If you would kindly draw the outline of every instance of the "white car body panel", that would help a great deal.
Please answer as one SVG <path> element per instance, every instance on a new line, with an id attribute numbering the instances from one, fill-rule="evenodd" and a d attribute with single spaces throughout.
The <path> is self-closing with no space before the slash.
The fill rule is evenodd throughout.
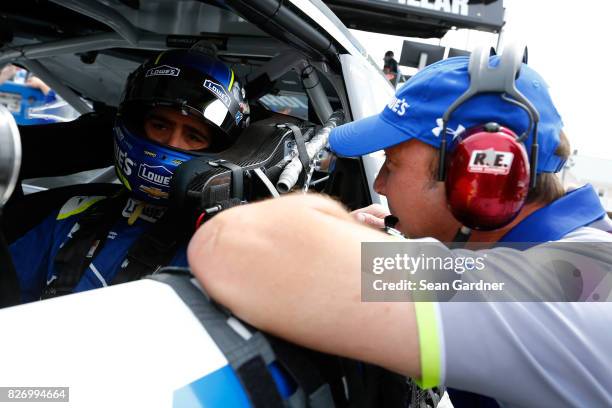
<path id="1" fill-rule="evenodd" d="M 353 121 L 378 114 L 383 110 L 385 106 L 392 98 L 394 94 L 394 90 L 390 82 L 361 55 L 352 55 L 344 54 L 339 56 L 342 64 L 343 74 L 351 107 Z M 363 164 L 372 202 L 387 205 L 386 199 L 375 192 L 373 188 L 374 180 L 380 169 L 384 160 L 383 152 L 376 152 L 362 157 Z"/>
<path id="2" fill-rule="evenodd" d="M 169 285 L 147 279 L 139 281 L 75 294 L 0 310 L 0 323 L 3 333 L 0 337 L 0 383 L 4 386 L 38 386 L 69 387 L 70 407 L 172 407 L 173 392 L 227 365 L 227 360 L 198 320 Z M 22 408 L 29 403 L 18 403 Z"/>
<path id="3" fill-rule="evenodd" d="M 337 23 L 333 22 L 323 13 L 319 7 L 314 4 L 309 0 L 289 0 L 292 3 L 320 25 L 323 28 L 324 32 L 332 37 L 348 51 L 348 52 L 353 55 L 361 54 L 354 45 L 344 34 L 338 27 Z"/>

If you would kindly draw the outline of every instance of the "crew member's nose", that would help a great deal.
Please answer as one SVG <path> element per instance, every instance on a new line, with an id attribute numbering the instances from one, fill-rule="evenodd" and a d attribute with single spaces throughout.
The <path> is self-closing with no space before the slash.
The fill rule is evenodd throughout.
<path id="1" fill-rule="evenodd" d="M 377 176 L 374 183 L 374 189 L 378 194 L 382 195 L 386 195 L 386 184 L 388 172 L 386 167 L 384 164 Z"/>

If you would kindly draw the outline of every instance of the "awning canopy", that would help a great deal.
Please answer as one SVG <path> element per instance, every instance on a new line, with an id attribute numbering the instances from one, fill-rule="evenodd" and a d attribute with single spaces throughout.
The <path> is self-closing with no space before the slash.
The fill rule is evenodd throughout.
<path id="1" fill-rule="evenodd" d="M 441 37 L 452 27 L 473 29 L 492 32 L 499 32 L 504 24 L 504 9 L 502 0 L 325 0 L 326 4 L 333 10 L 347 27 L 365 31 L 403 36 L 420 37 Z"/>

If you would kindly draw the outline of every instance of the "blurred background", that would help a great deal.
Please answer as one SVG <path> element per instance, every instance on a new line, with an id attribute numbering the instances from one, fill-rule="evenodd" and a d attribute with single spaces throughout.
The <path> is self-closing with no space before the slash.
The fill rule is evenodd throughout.
<path id="1" fill-rule="evenodd" d="M 382 70 L 385 64 L 384 57 L 386 52 L 392 51 L 399 67 L 398 86 L 418 71 L 418 44 L 434 47 L 428 51 L 427 65 L 450 55 L 462 55 L 461 51 L 468 52 L 477 46 L 482 45 L 503 49 L 503 43 L 511 41 L 521 41 L 529 47 L 529 64 L 545 78 L 557 107 L 564 120 L 566 132 L 570 139 L 574 153 L 561 176 L 569 188 L 589 182 L 595 185 L 607 210 L 612 212 L 612 129 L 602 120 L 609 116 L 610 103 L 609 99 L 612 94 L 612 58 L 608 50 L 610 37 L 609 18 L 612 13 L 612 2 L 596 0 L 568 1 L 540 0 L 469 1 L 469 7 L 504 7 L 503 26 L 499 31 L 489 27 L 477 29 L 455 27 L 439 38 L 408 37 L 351 29 L 352 33 L 363 45 Z M 390 0 L 383 3 L 403 5 L 409 3 L 405 0 Z M 445 2 L 430 0 L 429 4 L 443 8 Z"/>
<path id="2" fill-rule="evenodd" d="M 547 81 L 558 109 L 564 119 L 566 132 L 572 144 L 573 154 L 561 176 L 568 188 L 590 182 L 595 185 L 607 210 L 612 212 L 612 134 L 604 120 L 608 114 L 612 83 L 610 78 L 611 60 L 608 41 L 610 37 L 608 21 L 612 11 L 612 2 L 599 0 L 565 1 L 539 0 L 323 0 L 361 43 L 373 61 L 396 87 L 400 87 L 422 67 L 450 56 L 467 55 L 476 46 L 483 45 L 501 49 L 506 42 L 521 41 L 529 46 L 529 62 Z M 19 66 L 7 65 L 0 69 L 0 104 L 7 106 L 21 126 L 74 120 L 80 114 L 38 77 Z M 307 101 L 303 90 L 295 88 L 275 95 L 266 95 L 261 99 L 270 109 L 307 118 Z"/>

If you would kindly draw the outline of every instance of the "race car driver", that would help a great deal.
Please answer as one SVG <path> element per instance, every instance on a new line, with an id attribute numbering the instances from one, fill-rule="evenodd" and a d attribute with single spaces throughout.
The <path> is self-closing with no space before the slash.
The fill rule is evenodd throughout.
<path id="1" fill-rule="evenodd" d="M 243 89 L 231 69 L 205 49 L 195 47 L 189 50 L 169 50 L 144 63 L 129 76 L 113 128 L 115 171 L 123 187 L 113 196 L 79 196 L 71 198 L 57 211 L 10 246 L 17 273 L 23 302 L 101 287 L 138 278 L 153 272 L 162 265 L 186 265 L 185 247 L 191 228 L 183 228 L 176 215 L 168 211 L 170 179 L 180 164 L 196 156 L 221 151 L 232 145 L 249 120 L 249 108 Z"/>
<path id="2" fill-rule="evenodd" d="M 219 215 L 193 237 L 188 251 L 191 268 L 210 295 L 246 321 L 262 329 L 311 348 L 370 362 L 420 380 L 424 388 L 439 384 L 492 397 L 506 406 L 609 406 L 612 399 L 612 361 L 610 357 L 612 309 L 606 302 L 573 303 L 565 302 L 441 302 L 437 303 L 387 302 L 362 303 L 360 251 L 363 241 L 397 241 L 359 223 L 337 203 L 319 196 L 292 196 L 234 209 Z M 439 158 L 443 137 L 452 139 L 466 129 L 493 122 L 520 132 L 530 127 L 526 110 L 507 100 L 502 93 L 477 94 L 456 110 L 446 127 L 443 119 L 450 106 L 471 87 L 467 58 L 452 58 L 422 70 L 406 84 L 380 115 L 344 125 L 332 133 L 331 147 L 342 155 L 356 156 L 384 149 L 387 158 L 375 184 L 377 191 L 387 196 L 391 210 L 400 220 L 395 226 L 412 238 L 424 238 L 424 242 L 452 240 L 461 224 L 449 208 L 447 184 L 437 182 Z M 610 249 L 612 225 L 590 185 L 564 194 L 552 174 L 561 168 L 565 159 L 560 136 L 562 123 L 541 76 L 524 64 L 515 85 L 539 113 L 537 164 L 532 168 L 538 175 L 537 185 L 512 221 L 493 231 L 473 231 L 471 240 L 502 245 L 508 242 L 529 242 L 529 250 L 503 249 L 506 262 L 493 262 L 492 275 L 503 274 L 520 282 L 542 274 L 520 261 L 559 240 L 570 244 L 572 254 L 579 256 L 589 248 L 584 242 L 600 242 L 605 250 L 586 256 L 601 265 L 612 265 Z M 611 293 L 604 280 L 602 285 L 589 288 L 588 300 L 603 299 Z M 499 59 L 493 56 L 486 66 L 499 64 Z M 241 257 L 227 258 L 227 253 L 241 253 Z M 533 134 L 525 143 L 529 152 Z M 500 253 L 491 248 L 489 256 Z"/>

